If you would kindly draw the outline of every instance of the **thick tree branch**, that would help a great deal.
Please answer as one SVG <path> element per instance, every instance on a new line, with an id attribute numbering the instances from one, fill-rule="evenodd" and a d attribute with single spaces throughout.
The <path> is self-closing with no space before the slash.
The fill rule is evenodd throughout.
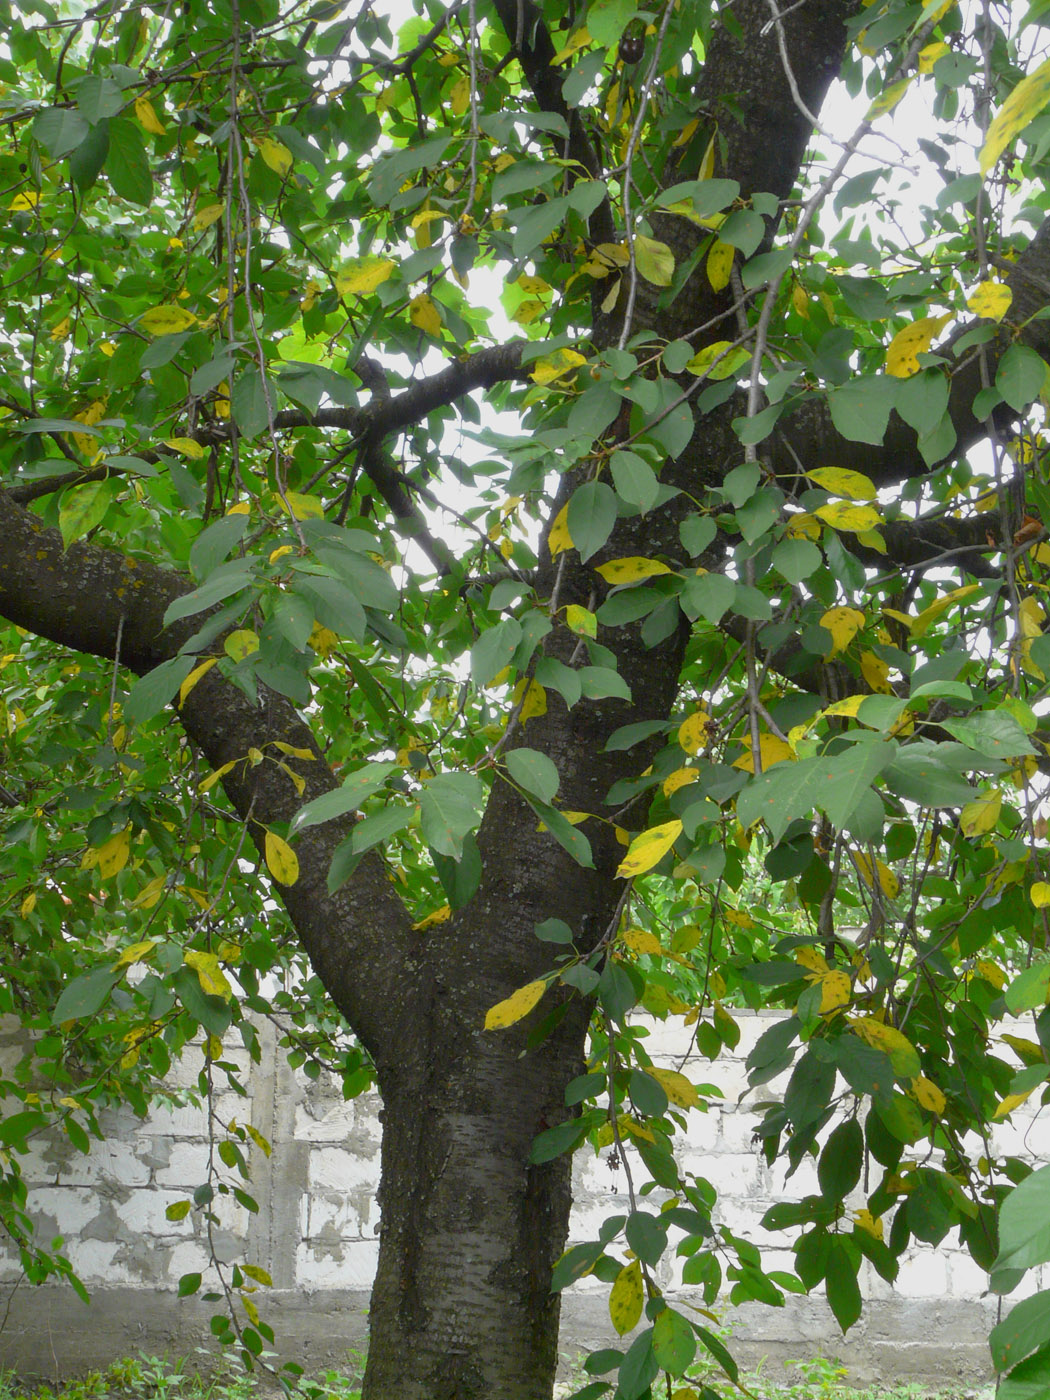
<path id="1" fill-rule="evenodd" d="M 805 401 L 780 423 L 772 441 L 773 464 L 778 476 L 791 477 L 800 462 L 808 469 L 830 464 L 864 472 L 879 486 L 890 486 L 924 475 L 933 469 L 921 456 L 915 431 L 893 411 L 883 443 L 876 445 L 852 441 L 837 432 L 822 395 Z M 992 377 L 1001 357 L 1013 342 L 1025 344 L 1045 358 L 1050 358 L 1050 321 L 1037 315 L 1047 305 L 1050 282 L 1050 218 L 1044 221 L 1004 278 L 1014 297 L 1007 317 L 984 348 Z M 935 352 L 947 358 L 951 384 L 948 410 L 958 440 L 944 461 L 958 459 L 988 434 L 987 421 L 973 417 L 973 401 L 982 387 L 981 368 L 976 351 L 971 347 L 958 355 L 954 347 L 980 323 L 970 320 L 955 331 Z"/>
<path id="2" fill-rule="evenodd" d="M 563 72 L 553 63 L 555 49 L 541 13 L 532 0 L 494 0 L 494 7 L 504 30 L 521 63 L 522 69 L 540 108 L 564 119 L 568 130 L 567 154 L 585 170 L 589 178 L 600 179 L 604 177 L 600 159 L 582 123 L 579 108 L 569 108 L 562 94 Z M 590 227 L 595 242 L 615 241 L 615 229 L 610 202 L 605 198 L 591 216 Z"/>
<path id="3" fill-rule="evenodd" d="M 165 629 L 161 621 L 169 604 L 191 588 L 178 574 L 112 551 L 78 543 L 65 550 L 58 530 L 49 529 L 0 489 L 0 617 L 71 649 L 113 659 L 119 628 L 121 664 L 141 675 L 175 654 L 200 624 L 199 615 Z M 315 969 L 337 1005 L 377 1060 L 394 1053 L 398 1042 L 397 1009 L 404 999 L 396 994 L 410 974 L 413 940 L 408 913 L 390 885 L 380 858 L 373 852 L 364 857 L 351 880 L 333 896 L 325 884 L 333 850 L 353 827 L 345 819 L 308 828 L 296 842 L 301 874 L 294 886 L 276 886 Z M 338 786 L 310 731 L 288 700 L 260 685 L 257 706 L 213 668 L 197 683 L 178 712 L 179 721 L 214 769 L 232 761 L 235 767 L 222 778 L 224 789 L 261 852 L 267 827 L 289 822 L 303 803 Z M 275 762 L 248 763 L 250 747 L 268 755 L 275 740 L 311 751 L 314 761 L 290 759 L 306 786 L 302 796 Z"/>

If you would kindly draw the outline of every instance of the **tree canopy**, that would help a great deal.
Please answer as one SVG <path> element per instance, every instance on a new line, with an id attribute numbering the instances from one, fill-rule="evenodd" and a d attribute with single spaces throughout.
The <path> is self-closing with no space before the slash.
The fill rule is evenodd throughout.
<path id="1" fill-rule="evenodd" d="M 414 0 L 413 5 L 289 0 L 3 5 L 0 434 L 1 1006 L 32 1034 L 0 1122 L 0 1218 L 34 1284 L 71 1268 L 32 1228 L 18 1156 L 48 1128 L 88 1151 L 105 1107 L 163 1097 L 171 1061 L 204 1036 L 200 1094 L 237 1075 L 226 1048 L 255 1045 L 255 1019 L 277 1015 L 293 1062 L 384 1093 L 383 1229 L 366 1397 L 549 1395 L 561 1288 L 589 1272 L 611 1284 L 611 1322 L 630 1344 L 595 1355 L 584 1396 L 635 1400 L 706 1352 L 736 1374 L 706 1315 L 662 1298 L 651 1271 L 671 1249 L 707 1308 L 822 1286 L 844 1330 L 859 1317 L 861 1263 L 892 1281 L 903 1249 L 957 1231 L 1000 1293 L 1049 1256 L 1046 1173 L 992 1153 L 988 1128 L 1050 1082 L 1047 673 L 1050 66 L 1046 3 L 772 0 Z M 686 1018 L 711 1062 L 736 1041 L 737 1007 L 784 1007 L 750 1058 L 753 1083 L 793 1072 L 757 1129 L 768 1159 L 818 1157 L 820 1194 L 774 1207 L 765 1223 L 794 1243 L 795 1273 L 766 1271 L 757 1247 L 719 1224 L 710 1183 L 678 1173 L 673 1135 L 716 1091 L 651 1060 L 635 1012 Z M 565 1253 L 571 1152 L 589 1142 L 630 1164 L 630 1211 Z M 991 1336 L 1005 1400 L 1043 1393 L 1050 1374 L 1050 1294 L 1024 1301 Z M 209 1179 L 172 1213 L 206 1230 L 220 1208 L 250 1210 L 250 1128 L 220 1123 Z M 216 1335 L 250 1360 L 271 1340 L 252 1263 L 213 1269 Z"/>

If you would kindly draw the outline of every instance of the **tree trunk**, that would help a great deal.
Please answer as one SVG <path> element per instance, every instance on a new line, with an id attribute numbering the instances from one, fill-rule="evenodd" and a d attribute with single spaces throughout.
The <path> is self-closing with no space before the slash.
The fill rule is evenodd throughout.
<path id="1" fill-rule="evenodd" d="M 557 1361 L 560 1302 L 550 1291 L 551 1268 L 565 1247 L 571 1201 L 571 1155 L 535 1167 L 527 1160 L 537 1133 L 569 1116 L 563 1102 L 566 1083 L 581 1071 L 587 1009 L 574 1005 L 544 1047 L 524 1055 L 526 1032 L 518 1028 L 493 1032 L 481 1031 L 486 1007 L 479 1003 L 464 1016 L 463 1000 L 435 985 L 430 1030 L 422 1024 L 399 1065 L 380 1074 L 384 1098 L 379 1269 L 371 1298 L 371 1337 L 362 1400 L 539 1400 L 551 1394 Z"/>

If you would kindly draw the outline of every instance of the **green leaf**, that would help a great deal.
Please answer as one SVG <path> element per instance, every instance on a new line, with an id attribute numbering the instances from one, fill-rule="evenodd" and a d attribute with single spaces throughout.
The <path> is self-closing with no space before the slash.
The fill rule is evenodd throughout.
<path id="1" fill-rule="evenodd" d="M 149 206 L 153 197 L 153 184 L 149 158 L 139 128 L 128 118 L 115 118 L 109 122 L 109 147 L 105 169 L 114 190 L 118 195 L 136 205 Z"/>
<path id="2" fill-rule="evenodd" d="M 993 711 L 978 711 L 964 718 L 944 720 L 944 728 L 962 743 L 987 757 L 1005 760 L 1031 753 L 1032 746 L 1016 718 L 1004 708 Z"/>
<path id="3" fill-rule="evenodd" d="M 515 782 L 542 802 L 548 804 L 552 802 L 557 792 L 560 780 L 557 768 L 551 759 L 538 751 L 526 748 L 517 748 L 506 753 L 505 760 L 507 768 Z"/>
<path id="4" fill-rule="evenodd" d="M 272 382 L 264 382 L 258 368 L 253 366 L 242 373 L 235 382 L 232 393 L 232 415 L 242 435 L 250 440 L 267 428 L 270 414 L 274 407 L 273 402 L 275 391 Z"/>
<path id="5" fill-rule="evenodd" d="M 837 430 L 849 440 L 881 445 L 887 429 L 890 411 L 894 408 L 899 380 L 892 376 L 880 375 L 862 375 L 852 378 L 829 393 L 828 399 L 832 420 Z"/>
<path id="6" fill-rule="evenodd" d="M 178 1296 L 183 1297 L 190 1296 L 198 1291 L 202 1282 L 202 1275 L 198 1272 L 183 1274 L 178 1281 Z"/>
<path id="7" fill-rule="evenodd" d="M 576 490 L 568 505 L 567 518 L 568 529 L 574 546 L 579 552 L 581 560 L 586 561 L 604 545 L 613 529 L 617 517 L 616 495 L 605 482 L 595 480 L 585 483 Z"/>
<path id="8" fill-rule="evenodd" d="M 397 766 L 393 761 L 368 763 L 348 777 L 338 789 L 324 794 L 307 803 L 296 813 L 289 828 L 290 836 L 313 825 L 336 819 L 358 809 L 365 800 L 379 790 Z"/>
<path id="9" fill-rule="evenodd" d="M 197 663 L 197 657 L 190 655 L 180 655 L 155 667 L 135 682 L 124 704 L 122 717 L 130 723 L 139 724 L 159 713 L 175 696 L 183 682 Z"/>
<path id="10" fill-rule="evenodd" d="M 836 1201 L 842 1200 L 859 1184 L 864 1158 L 863 1132 L 858 1119 L 850 1118 L 836 1126 L 829 1136 L 820 1156 L 818 1164 L 818 1177 L 821 1193 L 827 1200 Z"/>
<path id="11" fill-rule="evenodd" d="M 681 1376 L 694 1359 L 697 1346 L 697 1340 L 691 1324 L 682 1314 L 666 1306 L 656 1317 L 653 1330 L 653 1355 L 658 1366 L 673 1375 Z"/>
<path id="12" fill-rule="evenodd" d="M 82 537 L 102 521 L 115 495 L 115 483 L 103 480 L 71 488 L 63 493 L 59 509 L 59 525 L 65 548 Z"/>
<path id="13" fill-rule="evenodd" d="M 862 1299 L 857 1277 L 859 1259 L 853 1259 L 844 1240 L 838 1237 L 831 1239 L 828 1251 L 825 1277 L 828 1303 L 844 1334 L 859 1318 L 862 1310 Z"/>
<path id="14" fill-rule="evenodd" d="M 516 618 L 506 618 L 486 629 L 471 649 L 470 658 L 471 676 L 476 686 L 487 687 L 510 663 L 522 639 L 522 626 Z"/>
<path id="15" fill-rule="evenodd" d="M 484 788 L 479 778 L 469 773 L 447 773 L 436 775 L 428 780 L 420 791 L 419 798 L 424 838 L 431 849 L 458 860 L 462 855 L 464 837 L 478 826 L 484 795 Z"/>
<path id="16" fill-rule="evenodd" d="M 1024 970 L 1013 979 L 1005 991 L 1005 1001 L 1008 1011 L 1013 1015 L 1020 1015 L 1027 1011 L 1039 1009 L 1045 1005 L 1050 991 L 1050 962 L 1039 962 Z"/>
<path id="17" fill-rule="evenodd" d="M 64 1022 L 92 1017 L 102 1008 L 120 975 L 110 967 L 103 967 L 77 977 L 64 988 L 55 1005 L 51 1018 L 53 1024 L 60 1025 Z"/>
<path id="18" fill-rule="evenodd" d="M 1024 1270 L 1050 1261 L 1050 1164 L 1033 1172 L 1014 1188 L 1002 1203 L 999 1220 L 999 1239 L 1000 1251 L 992 1270 L 992 1287 L 995 1288 L 995 1275 L 1010 1270 Z"/>
<path id="19" fill-rule="evenodd" d="M 988 1338 L 995 1370 L 1000 1373 L 1009 1371 L 1034 1352 L 1050 1343 L 1050 1291 L 1042 1291 L 1024 1299 L 1015 1304 L 1005 1319 L 993 1328 Z"/>

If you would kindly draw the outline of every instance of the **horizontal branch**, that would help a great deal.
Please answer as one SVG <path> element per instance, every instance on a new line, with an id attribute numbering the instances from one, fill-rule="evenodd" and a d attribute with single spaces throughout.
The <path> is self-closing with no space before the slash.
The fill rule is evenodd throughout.
<path id="1" fill-rule="evenodd" d="M 200 614 L 165 629 L 162 621 L 169 604 L 193 586 L 176 573 L 114 551 L 80 543 L 64 550 L 62 537 L 0 490 L 0 617 L 67 648 L 111 659 L 141 675 L 172 656 L 200 625 Z M 352 828 L 345 818 L 306 829 L 296 843 L 301 875 L 293 886 L 276 886 L 315 969 L 337 1005 L 377 1059 L 391 1051 L 391 1007 L 404 983 L 411 933 L 408 913 L 387 879 L 381 859 L 374 851 L 364 857 L 350 881 L 334 895 L 327 893 L 327 874 L 334 849 Z M 267 827 L 290 822 L 303 803 L 339 786 L 309 729 L 287 699 L 261 685 L 255 705 L 214 666 L 196 685 L 176 713 L 187 734 L 214 769 L 234 763 L 221 781 L 234 810 L 246 821 L 253 843 L 262 852 Z M 243 763 L 252 748 L 265 753 L 277 740 L 312 753 L 313 760 L 290 759 L 305 785 L 302 795 L 275 763 Z"/>

